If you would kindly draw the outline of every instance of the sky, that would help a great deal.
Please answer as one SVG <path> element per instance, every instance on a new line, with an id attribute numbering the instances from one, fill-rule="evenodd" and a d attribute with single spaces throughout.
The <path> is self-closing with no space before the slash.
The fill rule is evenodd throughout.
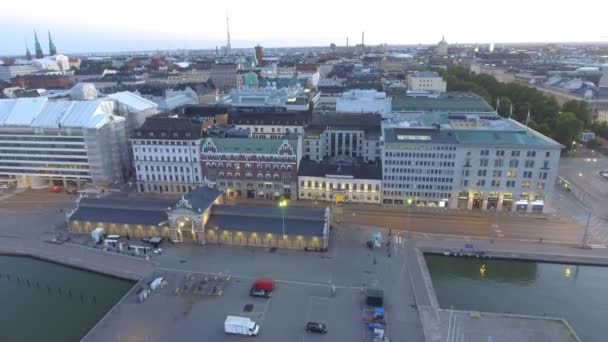
<path id="1" fill-rule="evenodd" d="M 254 47 L 258 42 L 264 47 L 345 45 L 348 36 L 351 44 L 361 43 L 361 32 L 365 31 L 365 45 L 388 44 L 435 44 L 444 34 L 448 43 L 480 43 L 592 41 L 608 42 L 608 27 L 605 15 L 608 11 L 608 0 L 587 0 L 580 6 L 564 0 L 443 0 L 423 1 L 387 0 L 359 1 L 306 0 L 292 2 L 277 0 L 258 1 L 254 0 L 187 0 L 158 2 L 146 0 L 107 0 L 99 1 L 69 0 L 54 1 L 42 0 L 4 1 L 0 9 L 0 55 L 24 54 L 26 39 L 32 52 L 34 48 L 33 30 L 37 30 L 44 52 L 48 50 L 47 30 L 51 31 L 55 43 L 60 53 L 169 49 L 213 49 L 226 43 L 226 16 L 229 15 L 232 46 L 236 48 Z"/>

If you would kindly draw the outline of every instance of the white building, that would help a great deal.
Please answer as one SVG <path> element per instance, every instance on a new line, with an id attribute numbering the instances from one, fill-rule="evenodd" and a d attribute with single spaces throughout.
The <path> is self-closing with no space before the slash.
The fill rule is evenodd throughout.
<path id="1" fill-rule="evenodd" d="M 200 153 L 202 134 L 202 128 L 200 124 L 194 123 L 189 119 L 159 115 L 146 119 L 145 123 L 137 129 L 131 139 L 138 192 L 179 193 L 185 193 L 200 185 L 203 181 L 200 158 Z"/>
<path id="2" fill-rule="evenodd" d="M 406 119 L 398 124 L 387 124 L 383 129 L 383 203 L 388 204 L 444 207 L 483 210 L 490 209 L 520 211 L 542 211 L 546 201 L 550 200 L 558 170 L 559 158 L 562 145 L 514 121 L 498 117 L 475 114 L 467 115 L 450 115 L 445 113 L 405 114 Z"/>
<path id="3" fill-rule="evenodd" d="M 235 88 L 230 91 L 230 95 L 222 99 L 221 104 L 228 104 L 234 108 L 242 110 L 253 109 L 263 110 L 272 109 L 288 111 L 306 111 L 310 109 L 310 106 L 315 107 L 319 100 L 319 94 L 310 94 L 309 89 L 303 89 L 300 85 L 290 88 L 282 88 L 278 89 L 274 86 L 270 86 L 261 88 Z"/>
<path id="4" fill-rule="evenodd" d="M 142 125 L 147 118 L 158 113 L 159 112 L 157 104 L 134 93 L 127 91 L 107 95 L 109 96 L 107 97 L 115 102 L 116 113 L 126 118 L 127 131 L 127 135 L 130 136 L 134 130 Z"/>
<path id="5" fill-rule="evenodd" d="M 336 112 L 341 113 L 378 113 L 383 115 L 387 115 L 391 113 L 391 98 L 384 92 L 379 92 L 375 90 L 360 90 L 356 89 L 343 93 L 342 97 L 338 98 L 336 104 Z"/>
<path id="6" fill-rule="evenodd" d="M 304 156 L 313 161 L 320 161 L 327 158 L 339 157 L 358 158 L 362 159 L 365 163 L 373 163 L 380 162 L 381 156 L 380 138 L 381 132 L 380 128 L 381 122 L 381 118 L 379 114 L 360 115 L 360 114 L 334 114 L 315 115 L 312 121 L 305 129 L 303 140 L 304 145 L 303 150 Z"/>
<path id="7" fill-rule="evenodd" d="M 380 204 L 382 191 L 382 170 L 380 164 L 352 163 L 346 164 L 334 163 L 328 160 L 321 162 L 315 162 L 304 158 L 300 163 L 298 171 L 298 179 L 299 185 L 298 199 L 303 200 L 344 202 L 376 204 Z"/>
<path id="8" fill-rule="evenodd" d="M 32 187 L 34 188 L 60 182 L 67 184 L 78 185 L 88 182 L 98 185 L 107 185 L 124 182 L 128 169 L 128 158 L 124 118 L 114 115 L 114 102 L 105 100 L 77 101 L 52 101 L 46 98 L 22 98 L 20 99 L 0 99 L 0 182 L 7 182 L 20 188 Z"/>
<path id="9" fill-rule="evenodd" d="M 429 71 L 424 71 L 422 72 L 416 72 L 407 76 L 407 87 L 409 91 L 419 92 L 420 91 L 425 91 L 436 92 L 441 93 L 446 92 L 447 86 L 447 82 L 443 80 L 443 78 L 435 72 Z"/>
<path id="10" fill-rule="evenodd" d="M 8 82 L 13 78 L 18 76 L 22 76 L 29 75 L 38 71 L 39 69 L 35 66 L 31 64 L 22 64 L 18 65 L 0 65 L 0 80 Z"/>

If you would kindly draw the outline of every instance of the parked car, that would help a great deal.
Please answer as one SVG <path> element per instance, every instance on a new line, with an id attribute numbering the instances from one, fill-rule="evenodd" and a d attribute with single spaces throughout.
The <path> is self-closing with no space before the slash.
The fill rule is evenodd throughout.
<path id="1" fill-rule="evenodd" d="M 327 325 L 317 322 L 308 322 L 306 325 L 306 330 L 307 332 L 311 332 L 325 334 L 328 332 Z"/>
<path id="2" fill-rule="evenodd" d="M 60 186 L 53 186 L 49 188 L 48 191 L 54 193 L 59 193 L 63 191 L 63 188 Z"/>
<path id="3" fill-rule="evenodd" d="M 275 284 L 274 280 L 269 278 L 262 278 L 256 280 L 252 286 L 250 293 L 251 296 L 270 298 L 272 295 L 272 291 L 274 290 Z"/>

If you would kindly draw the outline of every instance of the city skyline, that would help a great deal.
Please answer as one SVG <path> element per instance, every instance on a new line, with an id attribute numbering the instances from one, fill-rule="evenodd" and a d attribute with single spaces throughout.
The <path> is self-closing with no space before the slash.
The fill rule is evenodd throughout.
<path id="1" fill-rule="evenodd" d="M 388 1 L 375 2 L 373 7 L 364 6 L 344 8 L 341 4 L 325 3 L 314 0 L 295 12 L 285 10 L 284 3 L 274 0 L 264 3 L 264 7 L 251 9 L 249 3 L 238 0 L 220 4 L 199 4 L 188 0 L 178 9 L 159 8 L 110 0 L 105 3 L 99 21 L 91 20 L 91 11 L 79 2 L 68 0 L 61 6 L 47 8 L 42 1 L 34 1 L 26 6 L 21 3 L 8 3 L 0 14 L 0 30 L 8 32 L 0 49 L 0 55 L 16 55 L 25 54 L 24 38 L 32 49 L 33 43 L 33 30 L 53 33 L 59 52 L 73 53 L 189 49 L 215 49 L 226 44 L 226 15 L 230 16 L 231 44 L 234 49 L 254 47 L 258 42 L 266 47 L 312 46 L 345 45 L 347 36 L 351 45 L 359 44 L 364 30 L 367 45 L 436 44 L 444 34 L 448 43 L 580 42 L 608 42 L 608 32 L 592 32 L 586 28 L 601 21 L 601 8 L 608 9 L 608 5 L 597 1 L 597 11 L 591 11 L 583 17 L 570 17 L 567 8 L 546 7 L 542 4 L 526 3 L 522 0 L 514 1 L 509 8 L 502 8 L 477 0 L 468 1 L 466 6 L 443 1 L 436 7 L 444 9 L 437 13 L 431 12 L 422 4 L 408 4 L 407 9 Z M 44 7 L 43 14 L 32 13 L 31 7 Z M 513 26 L 523 21 L 528 20 L 529 24 Z M 565 21 L 556 22 L 556 18 L 569 18 Z M 339 14 L 348 12 L 346 17 Z"/>

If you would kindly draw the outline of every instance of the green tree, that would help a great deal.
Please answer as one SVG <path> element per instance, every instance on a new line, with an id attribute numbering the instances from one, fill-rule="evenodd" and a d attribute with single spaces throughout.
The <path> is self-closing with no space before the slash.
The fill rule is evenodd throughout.
<path id="1" fill-rule="evenodd" d="M 500 104 L 498 110 L 497 109 L 498 114 L 504 117 L 509 117 L 510 112 L 512 104 L 511 99 L 505 96 L 503 96 L 499 98 Z"/>
<path id="2" fill-rule="evenodd" d="M 582 131 L 583 127 L 583 123 L 574 113 L 565 112 L 559 113 L 555 121 L 555 125 L 553 129 L 554 133 L 554 139 L 558 141 L 568 149 L 571 149 L 573 145 L 572 142 L 577 140 L 578 135 Z"/>
<path id="3" fill-rule="evenodd" d="M 590 110 L 587 102 L 583 101 L 572 100 L 563 104 L 562 109 L 563 112 L 569 112 L 573 113 L 584 123 L 585 127 L 590 127 L 592 120 L 591 110 Z"/>
<path id="4" fill-rule="evenodd" d="M 601 144 L 598 139 L 592 139 L 594 140 L 589 140 L 586 145 L 587 145 L 588 148 L 593 149 L 598 149 L 601 145 Z"/>

